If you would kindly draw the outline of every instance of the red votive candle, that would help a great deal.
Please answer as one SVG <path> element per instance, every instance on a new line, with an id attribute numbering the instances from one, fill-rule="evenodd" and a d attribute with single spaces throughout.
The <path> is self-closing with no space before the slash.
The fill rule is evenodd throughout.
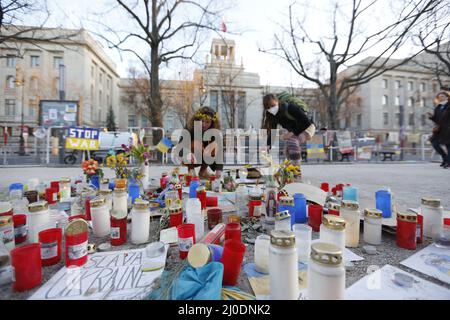
<path id="1" fill-rule="evenodd" d="M 177 205 L 178 206 L 173 206 L 169 208 L 169 221 L 170 227 L 178 227 L 178 226 L 183 224 L 183 214 L 182 207 Z"/>
<path id="2" fill-rule="evenodd" d="M 196 243 L 195 234 L 195 225 L 193 224 L 182 224 L 177 227 L 178 235 L 179 254 L 181 259 L 185 259 L 187 256 L 190 248 Z"/>
<path id="3" fill-rule="evenodd" d="M 240 223 L 233 222 L 227 224 L 225 230 L 225 241 L 232 239 L 241 242 L 241 227 Z"/>
<path id="4" fill-rule="evenodd" d="M 208 209 L 207 212 L 208 228 L 211 230 L 217 225 L 222 222 L 222 210 L 218 208 L 213 208 L 215 209 Z"/>
<path id="5" fill-rule="evenodd" d="M 88 255 L 87 257 L 88 252 L 87 248 L 88 242 L 88 225 L 86 221 L 82 219 L 72 220 L 66 227 L 65 232 L 65 262 L 67 267 L 74 265 L 75 266 L 80 266 L 84 265 L 87 261 Z"/>
<path id="6" fill-rule="evenodd" d="M 242 242 L 231 239 L 225 241 L 221 261 L 224 266 L 223 279 L 223 285 L 227 285 L 232 286 L 236 285 L 240 272 L 242 263 L 244 256 L 246 248 Z"/>
<path id="7" fill-rule="evenodd" d="M 32 243 L 19 248 L 16 248 L 11 251 L 11 259 L 15 272 L 15 281 L 13 285 L 13 291 L 24 291 L 29 290 L 41 284 L 42 280 L 41 253 L 41 243 Z"/>
<path id="8" fill-rule="evenodd" d="M 312 227 L 313 231 L 318 232 L 320 231 L 320 226 L 322 222 L 323 207 L 320 205 L 315 204 L 312 204 L 308 205 L 308 225 Z"/>
<path id="9" fill-rule="evenodd" d="M 419 214 L 417 214 L 417 222 L 416 231 L 417 243 L 422 243 L 423 241 L 423 215 Z"/>
<path id="10" fill-rule="evenodd" d="M 190 183 L 192 179 L 192 176 L 191 175 L 187 175 L 185 176 L 186 184 L 187 187 L 190 186 Z"/>
<path id="11" fill-rule="evenodd" d="M 206 190 L 204 186 L 199 186 L 196 191 L 197 193 L 197 198 L 200 200 L 201 204 L 201 208 L 202 210 L 206 209 Z"/>
<path id="12" fill-rule="evenodd" d="M 54 188 L 50 187 L 45 190 L 45 196 L 48 203 L 49 204 L 53 204 L 57 202 L 58 200 L 58 190 Z"/>
<path id="13" fill-rule="evenodd" d="M 126 217 L 122 219 L 117 219 L 111 216 L 110 221 L 111 227 L 111 231 L 110 235 L 111 241 L 110 241 L 112 246 L 119 246 L 125 243 L 127 239 L 127 219 Z"/>
<path id="14" fill-rule="evenodd" d="M 56 189 L 57 192 L 59 192 L 59 181 L 51 181 L 50 184 L 50 188 Z"/>
<path id="15" fill-rule="evenodd" d="M 396 242 L 398 247 L 410 250 L 415 250 L 417 242 L 417 234 L 416 236 L 417 228 L 417 215 L 413 213 L 397 213 L 397 223 L 396 238 Z"/>
<path id="16" fill-rule="evenodd" d="M 329 191 L 329 183 L 321 183 L 321 187 L 320 188 L 324 191 L 328 193 Z"/>
<path id="17" fill-rule="evenodd" d="M 20 244 L 26 241 L 27 237 L 27 232 L 26 217 L 28 217 L 24 214 L 16 214 L 18 215 L 13 215 L 14 228 L 15 238 L 15 245 Z"/>
<path id="18" fill-rule="evenodd" d="M 62 228 L 52 228 L 39 232 L 38 237 L 41 244 L 41 254 L 42 266 L 50 266 L 59 263 L 61 259 L 61 252 Z"/>
<path id="19" fill-rule="evenodd" d="M 208 197 L 206 197 L 206 206 L 209 207 L 217 207 L 218 205 L 218 197 L 212 196 Z"/>

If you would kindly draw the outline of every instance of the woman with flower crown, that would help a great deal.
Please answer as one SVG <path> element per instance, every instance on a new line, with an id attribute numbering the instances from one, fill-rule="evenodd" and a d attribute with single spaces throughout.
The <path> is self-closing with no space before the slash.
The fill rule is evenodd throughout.
<path id="1" fill-rule="evenodd" d="M 191 140 L 191 145 L 192 159 L 191 163 L 185 163 L 185 164 L 191 172 L 194 168 L 200 166 L 199 177 L 203 179 L 209 179 L 210 175 L 208 172 L 208 166 L 214 171 L 217 178 L 219 178 L 223 169 L 223 164 L 214 162 L 215 163 L 209 165 L 204 162 L 204 156 L 207 154 L 211 156 L 215 156 L 215 154 L 218 149 L 218 142 L 212 137 L 211 141 L 194 140 L 194 125 L 196 121 L 201 121 L 202 125 L 202 134 L 209 129 L 215 129 L 220 130 L 220 124 L 217 113 L 211 108 L 206 106 L 201 108 L 192 116 L 187 125 L 186 129 L 190 132 Z M 196 161 L 193 155 L 195 149 L 202 149 L 202 164 L 194 164 Z"/>

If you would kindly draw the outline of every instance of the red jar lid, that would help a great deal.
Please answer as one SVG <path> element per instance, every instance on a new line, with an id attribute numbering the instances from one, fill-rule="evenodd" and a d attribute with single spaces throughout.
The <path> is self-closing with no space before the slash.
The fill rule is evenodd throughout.
<path id="1" fill-rule="evenodd" d="M 450 218 L 444 218 L 444 225 L 450 226 Z"/>

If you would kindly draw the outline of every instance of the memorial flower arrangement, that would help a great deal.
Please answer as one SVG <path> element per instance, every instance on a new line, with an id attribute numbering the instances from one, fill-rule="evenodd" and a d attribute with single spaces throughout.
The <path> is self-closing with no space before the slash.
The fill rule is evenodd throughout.
<path id="1" fill-rule="evenodd" d="M 116 178 L 123 179 L 127 179 L 130 175 L 131 171 L 127 168 L 128 163 L 128 159 L 127 155 L 123 153 L 120 153 L 116 155 L 111 155 L 106 158 L 106 163 L 107 167 L 108 167 L 115 171 Z"/>
<path id="2" fill-rule="evenodd" d="M 279 170 L 276 172 L 275 177 L 277 180 L 281 188 L 285 186 L 287 184 L 294 182 L 294 179 L 300 175 L 301 173 L 300 166 L 295 166 L 297 165 L 292 164 L 290 160 L 286 160 L 280 165 L 279 166 Z"/>
<path id="3" fill-rule="evenodd" d="M 103 177 L 103 171 L 99 166 L 98 162 L 92 159 L 88 160 L 85 160 L 82 164 L 81 166 L 84 174 L 85 175 L 88 182 L 91 180 L 92 176 L 98 175 L 100 179 L 101 178 Z"/>
<path id="4" fill-rule="evenodd" d="M 149 165 L 150 157 L 151 159 L 150 152 L 150 146 L 147 144 L 142 143 L 144 142 L 137 142 L 139 143 L 129 146 L 125 146 L 127 145 L 123 144 L 122 147 L 125 151 L 127 155 L 133 157 L 139 165 Z"/>

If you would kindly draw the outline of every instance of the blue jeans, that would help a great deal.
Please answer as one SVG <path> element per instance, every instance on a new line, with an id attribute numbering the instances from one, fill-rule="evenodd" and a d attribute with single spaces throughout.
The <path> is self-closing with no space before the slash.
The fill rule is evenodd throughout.
<path id="1" fill-rule="evenodd" d="M 446 148 L 447 148 L 447 152 L 446 153 L 442 147 L 440 142 L 436 140 L 433 140 L 432 143 L 433 148 L 440 154 L 443 160 L 443 162 L 449 163 L 450 165 L 450 144 L 445 144 Z"/>

